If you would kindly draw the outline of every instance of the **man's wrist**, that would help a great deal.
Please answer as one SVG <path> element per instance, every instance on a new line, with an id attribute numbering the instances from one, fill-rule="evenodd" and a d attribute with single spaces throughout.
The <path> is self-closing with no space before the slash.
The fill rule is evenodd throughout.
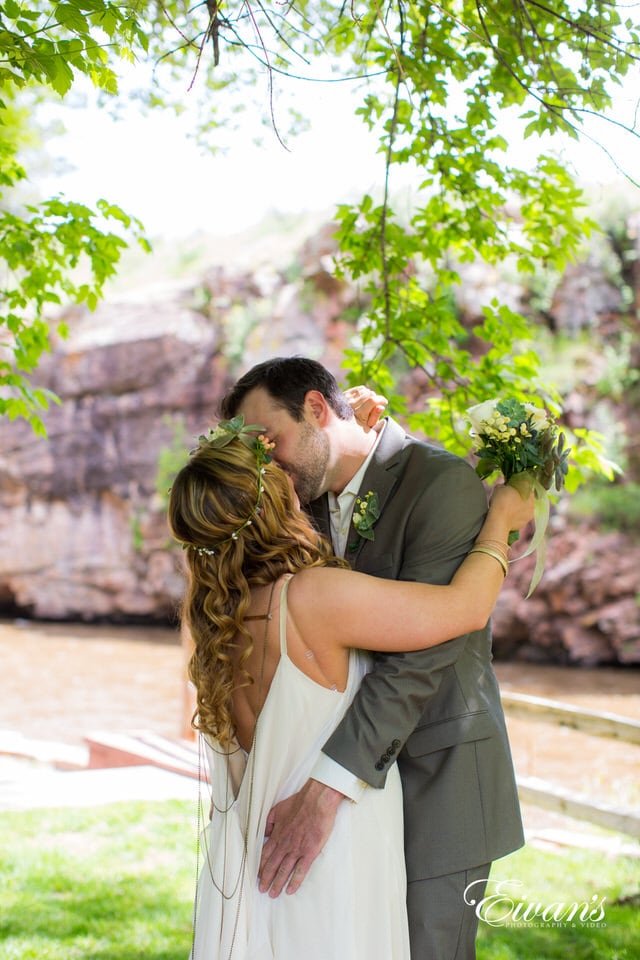
<path id="1" fill-rule="evenodd" d="M 335 810 L 343 800 L 347 799 L 346 795 L 326 784 L 313 778 L 308 781 L 308 795 L 315 801 L 319 807 L 330 810 Z"/>
<path id="2" fill-rule="evenodd" d="M 309 775 L 311 778 L 327 785 L 356 803 L 360 800 L 367 785 L 349 770 L 321 751 Z"/>

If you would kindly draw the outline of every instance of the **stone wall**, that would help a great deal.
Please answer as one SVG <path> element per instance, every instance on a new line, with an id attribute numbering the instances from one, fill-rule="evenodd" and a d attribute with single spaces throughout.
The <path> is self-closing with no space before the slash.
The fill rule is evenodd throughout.
<path id="1" fill-rule="evenodd" d="M 182 590 L 181 551 L 171 546 L 165 520 L 165 490 L 157 490 L 160 453 L 175 448 L 184 452 L 215 417 L 219 398 L 242 370 L 270 355 L 300 353 L 318 358 L 337 374 L 349 331 L 343 317 L 356 295 L 332 275 L 330 259 L 333 243 L 329 226 L 302 247 L 294 276 L 275 269 L 236 273 L 219 267 L 191 282 L 164 285 L 104 302 L 94 314 L 75 311 L 68 318 L 71 338 L 57 342 L 34 376 L 37 384 L 53 390 L 62 400 L 46 414 L 48 440 L 37 438 L 26 424 L 0 420 L 0 615 L 50 619 L 166 622 L 174 617 Z M 637 543 L 623 534 L 576 528 L 555 516 L 545 576 L 531 599 L 524 601 L 532 564 L 530 558 L 514 564 L 494 616 L 497 657 L 584 664 L 640 662 L 640 552 Z M 424 396 L 424 387 L 416 380 L 415 391 Z M 468 302 L 463 308 L 472 315 L 475 308 Z"/>
<path id="2" fill-rule="evenodd" d="M 225 386 L 225 370 L 218 351 L 218 330 L 188 307 L 188 294 L 176 290 L 153 301 L 122 300 L 104 305 L 93 315 L 71 317 L 72 337 L 58 343 L 37 372 L 37 383 L 53 390 L 62 400 L 46 414 L 48 440 L 36 438 L 26 424 L 0 422 L 0 601 L 5 609 L 40 618 L 110 619 L 163 618 L 173 609 L 180 585 L 173 561 L 167 551 L 167 534 L 155 485 L 159 450 L 171 442 L 176 427 L 193 436 L 210 419 L 217 399 Z"/>
<path id="3" fill-rule="evenodd" d="M 529 599 L 525 599 L 535 560 L 532 556 L 511 563 L 508 579 L 501 593 L 493 615 L 494 651 L 497 658 L 589 666 L 600 664 L 640 665 L 640 546 L 637 540 L 621 532 L 603 532 L 585 525 L 569 526 L 559 517 L 553 519 L 548 537 L 545 571 L 539 585 Z M 525 548 L 515 544 L 514 555 L 519 557 Z"/>
<path id="4" fill-rule="evenodd" d="M 330 275 L 326 258 L 333 244 L 329 227 L 302 247 L 294 280 L 276 270 L 236 273 L 218 268 L 190 282 L 161 285 L 104 302 L 94 314 L 75 310 L 65 317 L 72 331 L 69 339 L 57 341 L 34 375 L 34 384 L 54 391 L 62 401 L 45 414 L 48 439 L 36 438 L 27 424 L 0 419 L 0 614 L 52 619 L 162 620 L 174 616 L 181 592 L 180 549 L 171 548 L 165 520 L 165 491 L 157 491 L 160 453 L 173 447 L 185 453 L 216 416 L 218 401 L 241 370 L 271 355 L 301 353 L 318 358 L 337 374 L 346 335 L 340 316 L 353 297 L 347 286 Z"/>

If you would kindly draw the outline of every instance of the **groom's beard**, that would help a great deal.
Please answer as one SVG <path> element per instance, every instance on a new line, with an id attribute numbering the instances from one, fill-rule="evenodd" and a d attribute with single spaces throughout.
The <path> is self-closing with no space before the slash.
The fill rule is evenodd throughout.
<path id="1" fill-rule="evenodd" d="M 301 504 L 305 505 L 318 498 L 326 489 L 326 477 L 330 454 L 330 448 L 329 441 L 324 432 L 304 423 L 300 443 L 296 451 L 296 462 L 287 464 L 287 470 L 291 477 Z"/>

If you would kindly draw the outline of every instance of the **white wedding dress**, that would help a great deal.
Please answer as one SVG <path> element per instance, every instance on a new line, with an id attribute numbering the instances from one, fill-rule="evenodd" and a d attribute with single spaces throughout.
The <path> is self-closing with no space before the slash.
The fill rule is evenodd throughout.
<path id="1" fill-rule="evenodd" d="M 344 714 L 367 670 L 367 656 L 356 651 L 351 652 L 347 687 L 343 693 L 323 687 L 301 672 L 286 655 L 286 606 L 288 579 L 281 590 L 280 611 L 281 658 L 259 719 L 254 745 L 249 755 L 236 745 L 227 754 L 214 741 L 204 738 L 211 777 L 215 813 L 200 838 L 203 864 L 197 889 L 192 960 L 409 960 L 401 787 L 396 765 L 390 769 L 385 790 L 367 788 L 359 803 L 341 802 L 331 836 L 297 892 L 273 899 L 257 890 L 257 875 L 267 816 L 274 804 L 294 793 L 305 784 L 319 751 Z"/>

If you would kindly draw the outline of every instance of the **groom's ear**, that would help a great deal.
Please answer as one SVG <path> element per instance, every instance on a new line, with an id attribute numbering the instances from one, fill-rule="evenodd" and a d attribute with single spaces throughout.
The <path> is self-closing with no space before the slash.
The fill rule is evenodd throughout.
<path id="1" fill-rule="evenodd" d="M 330 418 L 330 407 L 324 395 L 320 391 L 312 390 L 306 393 L 304 401 L 304 407 L 305 419 L 315 424 L 319 428 L 323 428 L 327 426 Z"/>

